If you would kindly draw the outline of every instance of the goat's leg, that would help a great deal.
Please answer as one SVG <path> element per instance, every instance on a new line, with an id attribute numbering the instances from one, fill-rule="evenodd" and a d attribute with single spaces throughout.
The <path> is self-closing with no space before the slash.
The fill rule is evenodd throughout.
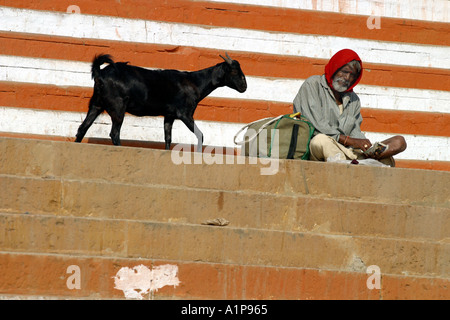
<path id="1" fill-rule="evenodd" d="M 112 121 L 112 126 L 110 134 L 111 139 L 113 144 L 117 146 L 121 145 L 120 137 L 120 133 L 121 127 L 122 126 L 125 114 L 125 110 L 124 106 L 120 106 L 119 104 L 115 104 L 115 107 L 106 110 L 110 116 Z"/>
<path id="2" fill-rule="evenodd" d="M 87 115 L 85 119 L 79 127 L 76 136 L 75 142 L 81 142 L 90 126 L 91 126 L 99 114 L 103 112 L 103 108 L 100 107 L 95 105 L 91 102 L 90 101 L 90 106 Z"/>
<path id="3" fill-rule="evenodd" d="M 188 127 L 190 131 L 194 133 L 197 138 L 198 142 L 197 148 L 197 152 L 202 152 L 203 138 L 203 133 L 200 131 L 195 123 L 193 118 L 185 117 L 183 117 L 179 120 L 182 120 L 184 124 Z"/>
<path id="4" fill-rule="evenodd" d="M 170 149 L 171 141 L 171 135 L 173 123 L 175 119 L 172 117 L 166 116 L 164 119 L 164 126 L 165 144 L 165 149 L 168 150 Z"/>
<path id="5" fill-rule="evenodd" d="M 111 139 L 114 145 L 119 146 L 121 145 L 120 136 L 120 131 L 122 124 L 122 122 L 117 122 L 113 121 L 113 122 L 110 134 Z"/>

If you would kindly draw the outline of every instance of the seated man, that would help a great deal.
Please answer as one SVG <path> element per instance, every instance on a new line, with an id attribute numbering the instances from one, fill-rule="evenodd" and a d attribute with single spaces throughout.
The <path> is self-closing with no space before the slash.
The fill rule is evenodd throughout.
<path id="1" fill-rule="evenodd" d="M 326 65 L 324 75 L 314 75 L 305 80 L 294 100 L 294 112 L 299 112 L 311 122 L 316 129 L 310 144 L 310 160 L 325 161 L 330 158 L 344 160 L 363 159 L 367 157 L 361 151 L 365 151 L 373 145 L 361 131 L 360 126 L 362 122 L 362 117 L 360 113 L 360 101 L 357 95 L 353 92 L 353 88 L 358 84 L 362 77 L 363 68 L 361 60 L 355 52 L 349 49 L 343 49 L 335 54 Z M 401 136 L 395 136 L 381 142 L 389 146 L 386 150 L 380 154 L 371 157 L 391 166 L 395 165 L 392 156 L 406 150 L 406 140 Z"/>

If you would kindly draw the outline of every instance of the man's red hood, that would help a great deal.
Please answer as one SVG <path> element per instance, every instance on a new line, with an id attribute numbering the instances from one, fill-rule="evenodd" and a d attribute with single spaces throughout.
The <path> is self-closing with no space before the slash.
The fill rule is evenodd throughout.
<path id="1" fill-rule="evenodd" d="M 348 49 L 343 49 L 334 54 L 325 67 L 325 75 L 327 82 L 330 87 L 334 89 L 332 85 L 332 78 L 335 73 L 342 67 L 353 60 L 357 60 L 361 65 L 361 71 L 358 78 L 356 80 L 345 92 L 351 92 L 356 85 L 358 84 L 362 77 L 363 69 L 361 60 L 357 53 L 352 50 Z"/>

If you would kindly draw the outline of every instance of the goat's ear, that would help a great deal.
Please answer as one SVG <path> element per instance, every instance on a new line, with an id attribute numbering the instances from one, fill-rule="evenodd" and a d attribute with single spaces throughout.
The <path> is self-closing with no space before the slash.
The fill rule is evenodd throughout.
<path id="1" fill-rule="evenodd" d="M 212 83 L 214 86 L 219 85 L 222 81 L 225 74 L 224 68 L 219 65 L 219 67 L 214 69 L 213 73 L 212 74 Z"/>

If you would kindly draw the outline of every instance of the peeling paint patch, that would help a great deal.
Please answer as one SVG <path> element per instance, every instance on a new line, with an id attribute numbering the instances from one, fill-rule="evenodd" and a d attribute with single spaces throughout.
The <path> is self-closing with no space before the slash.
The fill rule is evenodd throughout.
<path id="1" fill-rule="evenodd" d="M 115 288 L 123 291 L 125 298 L 130 299 L 137 299 L 142 300 L 145 295 L 153 292 L 165 286 L 178 286 L 180 282 L 177 276 L 178 272 L 178 266 L 166 264 L 168 265 L 163 265 L 154 267 L 153 270 L 143 265 L 139 265 L 132 268 L 124 267 L 119 270 L 114 278 Z"/>

